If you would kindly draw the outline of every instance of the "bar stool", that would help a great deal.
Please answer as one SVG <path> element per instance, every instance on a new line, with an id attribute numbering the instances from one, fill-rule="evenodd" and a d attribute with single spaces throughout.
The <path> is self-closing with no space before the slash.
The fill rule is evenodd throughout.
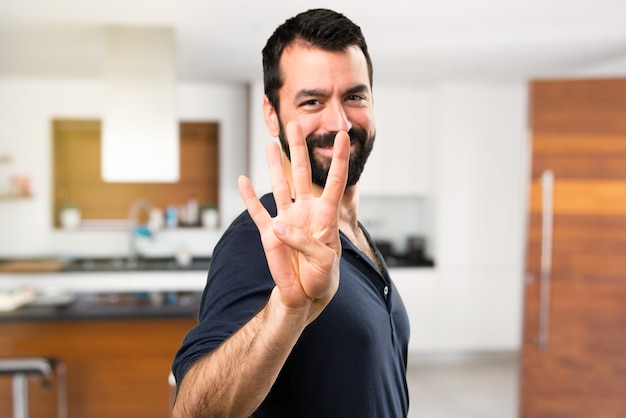
<path id="1" fill-rule="evenodd" d="M 0 375 L 12 376 L 13 414 L 13 418 L 28 418 L 28 382 L 27 378 L 30 376 L 38 376 L 42 385 L 46 386 L 50 384 L 54 375 L 56 374 L 57 380 L 57 418 L 67 418 L 67 414 L 66 371 L 64 363 L 52 358 L 34 357 L 28 357 L 26 358 L 14 358 L 0 359 Z"/>

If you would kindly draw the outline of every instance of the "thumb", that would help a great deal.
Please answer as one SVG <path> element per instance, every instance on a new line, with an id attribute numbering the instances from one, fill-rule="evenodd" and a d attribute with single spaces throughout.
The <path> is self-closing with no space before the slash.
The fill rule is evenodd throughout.
<path id="1" fill-rule="evenodd" d="M 280 221 L 276 220 L 273 226 L 274 233 L 279 240 L 292 249 L 301 253 L 306 257 L 322 258 L 326 251 L 330 255 L 335 253 L 331 249 L 320 241 L 312 237 L 299 228 Z"/>

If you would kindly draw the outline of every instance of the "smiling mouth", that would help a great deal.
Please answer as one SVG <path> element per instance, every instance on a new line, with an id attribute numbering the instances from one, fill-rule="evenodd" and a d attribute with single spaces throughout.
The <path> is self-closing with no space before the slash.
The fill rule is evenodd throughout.
<path id="1" fill-rule="evenodd" d="M 334 146 L 332 143 L 331 145 L 321 146 L 322 145 L 316 146 L 314 147 L 317 152 L 322 155 L 329 158 L 332 158 L 333 154 Z M 352 140 L 350 144 L 350 151 L 352 154 L 355 150 L 357 146 L 357 141 Z"/>

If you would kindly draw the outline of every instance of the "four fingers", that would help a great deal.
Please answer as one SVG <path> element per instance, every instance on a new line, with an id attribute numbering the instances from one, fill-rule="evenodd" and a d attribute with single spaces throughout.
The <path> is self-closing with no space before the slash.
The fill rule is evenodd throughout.
<path id="1" fill-rule="evenodd" d="M 291 186 L 287 178 L 281 149 L 277 143 L 267 145 L 266 152 L 272 187 L 278 211 L 278 217 L 273 219 L 259 200 L 249 179 L 244 176 L 240 177 L 238 183 L 241 196 L 250 215 L 262 234 L 266 231 L 273 230 L 274 235 L 286 248 L 301 254 L 310 261 L 312 268 L 321 271 L 330 271 L 337 261 L 337 249 L 332 245 L 314 238 L 315 232 L 302 229 L 302 225 L 284 223 L 289 217 L 290 209 L 294 210 L 292 198 L 295 198 L 297 203 L 309 200 L 312 206 L 304 212 L 315 211 L 317 206 L 312 198 L 311 166 L 306 143 L 301 127 L 295 123 L 289 123 L 286 129 L 289 143 L 291 160 Z M 346 185 L 350 153 L 350 140 L 347 132 L 339 132 L 335 138 L 332 159 L 326 183 L 320 199 L 324 206 L 335 209 L 322 216 L 337 216 L 338 210 Z M 302 289 L 309 298 L 314 299 L 327 296 L 336 290 L 337 281 L 327 280 L 316 280 L 305 273 L 306 280 L 301 280 Z M 283 260 L 279 257 L 271 260 L 282 264 L 289 259 L 287 253 L 282 254 L 288 258 Z M 330 224 L 334 224 L 336 220 L 329 219 Z M 288 218 L 279 215 L 284 212 Z M 335 282 L 334 291 L 331 285 Z"/>
<path id="2" fill-rule="evenodd" d="M 305 139 L 299 124 L 292 122 L 287 125 L 286 131 L 289 143 L 291 159 L 292 180 L 296 199 L 309 199 L 312 195 L 311 168 Z M 347 177 L 350 153 L 350 142 L 349 135 L 345 132 L 340 132 L 336 135 L 333 151 L 333 156 L 326 183 L 321 198 L 325 200 L 332 206 L 338 208 L 345 189 Z M 292 191 L 283 171 L 283 162 L 281 150 L 277 143 L 270 143 L 266 148 L 267 161 L 274 195 L 279 213 L 292 205 Z M 244 176 L 241 176 L 238 183 L 241 196 L 251 216 L 259 228 L 268 225 L 272 219 L 258 199 L 250 180 Z"/>

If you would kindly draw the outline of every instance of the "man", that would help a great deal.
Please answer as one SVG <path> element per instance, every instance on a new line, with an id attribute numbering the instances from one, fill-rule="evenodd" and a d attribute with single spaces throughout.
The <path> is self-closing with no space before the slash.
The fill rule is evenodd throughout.
<path id="1" fill-rule="evenodd" d="M 188 333 L 174 360 L 173 370 L 179 388 L 173 414 L 176 418 L 209 417 L 406 417 L 408 409 L 406 370 L 409 323 L 404 306 L 389 276 L 385 263 L 358 219 L 358 181 L 375 139 L 372 91 L 372 65 L 361 29 L 342 15 L 326 9 L 309 10 L 288 20 L 273 33 L 263 51 L 265 93 L 264 114 L 269 133 L 280 138 L 282 152 L 277 143 L 268 144 L 267 155 L 273 193 L 258 199 L 248 179 L 241 177 L 238 185 L 247 210 L 234 221 L 215 248 L 201 307 L 199 324 Z"/>

